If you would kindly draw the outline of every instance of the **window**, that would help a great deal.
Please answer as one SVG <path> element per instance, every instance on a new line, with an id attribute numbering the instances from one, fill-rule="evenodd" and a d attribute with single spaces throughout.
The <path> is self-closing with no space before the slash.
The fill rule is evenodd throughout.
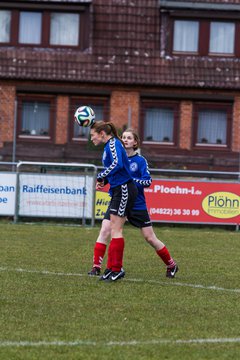
<path id="1" fill-rule="evenodd" d="M 42 28 L 41 30 L 42 18 L 42 14 L 37 12 L 20 12 L 19 34 L 19 43 L 22 44 L 40 44 L 41 42 L 41 36 Z"/>
<path id="2" fill-rule="evenodd" d="M 86 127 L 87 128 L 81 127 L 77 124 L 78 123 L 72 121 L 72 115 L 78 107 L 82 105 L 83 104 L 85 104 L 89 106 L 94 110 L 95 114 L 95 120 L 97 121 L 101 120 L 108 121 L 108 113 L 109 107 L 108 100 L 107 98 L 101 99 L 97 98 L 89 99 L 82 98 L 80 99 L 72 99 L 71 104 L 71 111 L 70 115 L 71 123 L 70 121 L 71 126 L 70 131 L 71 138 L 75 141 L 84 140 L 84 141 L 88 140 L 89 136 L 90 128 Z"/>
<path id="3" fill-rule="evenodd" d="M 178 105 L 174 104 L 161 104 L 148 103 L 144 104 L 143 135 L 143 141 L 148 142 L 155 142 L 160 143 L 164 145 L 172 145 L 176 143 L 176 136 L 177 116 L 178 112 L 177 111 Z"/>
<path id="4" fill-rule="evenodd" d="M 173 50 L 179 52 L 177 51 L 188 52 L 197 52 L 198 50 L 199 27 L 199 22 L 197 21 L 186 21 L 176 20 L 174 23 L 174 33 Z"/>
<path id="5" fill-rule="evenodd" d="M 225 105 L 227 106 L 208 104 L 204 105 L 196 105 L 195 114 L 195 118 L 196 122 L 195 126 L 196 132 L 195 145 L 200 146 L 220 146 L 225 147 L 229 146 L 230 138 L 231 111 L 231 105 Z"/>
<path id="6" fill-rule="evenodd" d="M 239 40 L 237 34 L 240 28 L 240 21 L 222 21 L 218 20 L 214 21 L 206 18 L 192 19 L 174 19 L 173 17 L 172 22 L 173 35 L 172 33 L 172 53 L 177 54 L 190 54 L 202 56 L 214 56 L 218 55 L 225 56 L 234 56 L 240 57 L 240 45 L 238 45 Z M 169 44 L 169 41 L 165 42 Z"/>
<path id="7" fill-rule="evenodd" d="M 79 43 L 79 27 L 80 19 L 79 14 L 67 14 L 53 13 L 51 14 L 50 37 L 50 44 L 53 45 L 68 45 L 77 46 Z"/>
<path id="8" fill-rule="evenodd" d="M 209 52 L 212 53 L 233 54 L 234 52 L 234 43 L 235 29 L 235 25 L 234 23 L 212 22 L 211 21 L 210 30 L 210 47 Z"/>
<path id="9" fill-rule="evenodd" d="M 10 40 L 10 30 L 11 16 L 11 12 L 7 10 L 0 10 L 0 43 L 8 43 Z"/>
<path id="10" fill-rule="evenodd" d="M 19 7 L 15 9 L 11 6 L 11 9 L 7 9 L 7 3 L 0 5 L 0 44 L 7 44 L 13 46 L 20 46 L 51 47 L 73 47 L 83 50 L 89 47 L 89 3 L 81 4 L 74 3 L 70 4 L 53 4 L 55 3 L 33 4 L 23 1 L 15 4 Z"/>
<path id="11" fill-rule="evenodd" d="M 28 97 L 20 96 L 18 99 L 18 137 L 22 139 L 36 139 L 49 140 L 52 135 L 52 128 L 53 118 L 52 114 L 53 104 L 53 99 L 49 99 Z"/>

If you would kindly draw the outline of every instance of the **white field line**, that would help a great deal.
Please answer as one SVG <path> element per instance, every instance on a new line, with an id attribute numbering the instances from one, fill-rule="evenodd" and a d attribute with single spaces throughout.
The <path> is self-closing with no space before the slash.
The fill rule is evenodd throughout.
<path id="1" fill-rule="evenodd" d="M 136 340 L 128 341 L 121 341 L 99 342 L 84 340 L 77 340 L 68 342 L 64 341 L 38 341 L 34 342 L 30 341 L 0 341 L 0 347 L 34 347 L 65 346 L 69 347 L 82 346 L 108 346 L 112 347 L 117 346 L 136 346 L 149 345 L 180 344 L 212 344 L 235 343 L 240 343 L 240 338 L 209 338 L 205 339 L 190 339 L 186 340 L 182 339 L 174 340 L 162 339 L 158 339 L 146 341 L 140 341 Z M 184 286 L 196 288 L 213 290 L 224 291 L 228 291 L 240 293 L 240 289 L 229 289 L 212 286 L 206 287 L 208 286 L 190 284 L 170 282 L 169 283 L 151 280 L 135 279 L 125 279 L 124 281 L 140 282 L 144 282 L 154 284 L 167 285 Z M 5 267 L 0 267 L 0 271 L 8 271 L 24 273 L 33 273 L 54 276 L 69 276 L 84 277 L 88 275 L 77 273 L 72 273 L 54 272 L 43 270 L 44 271 L 34 270 L 30 270 L 19 268 L 14 269 Z"/>
<path id="2" fill-rule="evenodd" d="M 170 279 L 170 281 L 166 282 L 156 280 L 136 279 L 132 278 L 127 279 L 127 278 L 123 280 L 129 282 L 136 282 L 154 284 L 166 286 L 171 286 L 188 287 L 196 289 L 200 289 L 225 292 L 240 293 L 240 289 L 236 288 L 237 289 L 226 288 L 214 286 L 206 286 L 199 284 L 190 284 L 186 283 L 176 282 L 175 279 Z M 55 272 L 44 270 L 34 270 L 36 269 L 31 270 L 19 268 L 0 267 L 0 271 L 2 272 L 6 271 L 7 272 L 32 273 L 41 274 L 39 275 L 59 276 L 80 277 L 84 277 L 88 276 L 87 274 L 75 273 L 71 273 Z M 91 278 L 95 278 L 93 277 L 88 277 Z"/>
<path id="3" fill-rule="evenodd" d="M 177 340 L 159 339 L 152 340 L 146 341 L 133 340 L 129 341 L 117 341 L 103 342 L 99 341 L 99 342 L 94 341 L 82 340 L 68 341 L 70 342 L 64 341 L 56 341 L 58 340 L 52 341 L 0 341 L 0 347 L 43 347 L 56 346 L 54 347 L 63 346 L 69 347 L 86 346 L 107 346 L 111 347 L 118 346 L 123 347 L 127 346 L 160 345 L 170 344 L 171 345 L 181 345 L 185 344 L 189 345 L 196 344 L 213 344 L 236 343 L 240 343 L 240 338 L 208 338 L 204 339 L 191 339 L 185 340 L 181 339 Z"/>

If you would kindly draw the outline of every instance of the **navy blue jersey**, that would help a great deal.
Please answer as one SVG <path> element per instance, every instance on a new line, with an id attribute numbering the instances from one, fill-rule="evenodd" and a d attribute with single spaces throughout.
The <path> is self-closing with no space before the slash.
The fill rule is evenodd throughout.
<path id="1" fill-rule="evenodd" d="M 106 183 L 107 181 L 110 185 L 110 194 L 111 192 L 111 188 L 113 188 L 126 183 L 132 180 L 132 177 L 129 166 L 129 163 L 126 151 L 123 145 L 119 139 L 112 137 L 105 145 L 102 159 L 104 170 L 98 174 L 97 179 L 101 181 L 102 179 Z"/>
<path id="2" fill-rule="evenodd" d="M 136 155 L 131 156 L 128 158 L 130 165 L 130 169 L 133 179 L 137 186 L 138 190 L 138 195 L 134 205 L 133 210 L 145 210 L 147 209 L 145 197 L 144 193 L 144 189 L 145 187 L 149 187 L 151 185 L 152 179 L 149 172 L 147 160 L 142 156 L 138 154 L 134 154 Z"/>

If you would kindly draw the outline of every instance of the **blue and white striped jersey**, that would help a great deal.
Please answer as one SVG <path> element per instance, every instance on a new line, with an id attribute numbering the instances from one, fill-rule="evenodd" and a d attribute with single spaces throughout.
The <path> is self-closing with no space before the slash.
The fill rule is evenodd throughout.
<path id="1" fill-rule="evenodd" d="M 145 197 L 144 192 L 144 188 L 150 186 L 152 182 L 152 179 L 149 172 L 147 160 L 142 156 L 138 154 L 134 154 L 136 155 L 131 156 L 128 158 L 130 166 L 130 169 L 133 179 L 137 186 L 138 190 L 138 195 L 134 205 L 133 210 L 145 210 L 147 209 Z"/>
<path id="2" fill-rule="evenodd" d="M 128 182 L 132 180 L 132 177 L 130 172 L 129 163 L 126 151 L 120 140 L 114 137 L 112 137 L 105 145 L 103 154 L 102 158 L 102 162 L 104 167 L 104 170 L 98 174 L 97 179 L 101 181 L 102 180 L 110 184 L 110 195 L 111 193 L 111 188 L 113 188 Z"/>

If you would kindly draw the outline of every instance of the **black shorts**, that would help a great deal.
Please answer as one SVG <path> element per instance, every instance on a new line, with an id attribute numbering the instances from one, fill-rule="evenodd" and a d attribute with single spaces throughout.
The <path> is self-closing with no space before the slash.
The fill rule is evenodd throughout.
<path id="1" fill-rule="evenodd" d="M 112 195 L 108 210 L 110 214 L 117 215 L 121 217 L 128 216 L 128 214 L 133 207 L 138 193 L 137 187 L 133 181 L 120 185 L 112 189 Z"/>
<path id="2" fill-rule="evenodd" d="M 141 228 L 152 226 L 151 220 L 150 219 L 149 214 L 147 210 L 130 210 L 128 214 L 127 219 L 132 226 L 142 229 Z M 105 214 L 104 219 L 110 220 L 110 215 L 109 206 Z"/>

